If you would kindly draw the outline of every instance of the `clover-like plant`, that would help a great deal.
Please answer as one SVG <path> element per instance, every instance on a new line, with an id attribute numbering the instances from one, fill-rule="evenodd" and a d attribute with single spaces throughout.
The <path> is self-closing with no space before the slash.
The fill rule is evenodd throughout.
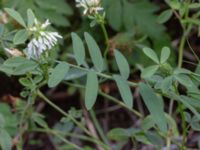
<path id="1" fill-rule="evenodd" d="M 81 35 L 75 32 L 71 32 L 73 54 L 68 54 L 67 60 L 60 59 L 53 54 L 61 48 L 62 43 L 66 42 L 62 35 L 50 27 L 51 23 L 48 19 L 43 23 L 35 15 L 31 9 L 27 9 L 27 19 L 23 18 L 20 13 L 10 8 L 5 8 L 5 11 L 20 27 L 13 31 L 4 30 L 1 34 L 1 44 L 7 56 L 0 66 L 0 71 L 10 76 L 17 76 L 23 88 L 20 94 L 21 98 L 17 104 L 17 114 L 12 117 L 11 113 L 5 114 L 10 108 L 4 108 L 4 106 L 0 106 L 0 145 L 3 150 L 10 150 L 12 147 L 12 136 L 15 141 L 18 149 L 23 149 L 23 137 L 26 132 L 42 132 L 51 134 L 54 145 L 63 146 L 63 143 L 75 149 L 88 149 L 84 148 L 65 137 L 72 136 L 94 143 L 98 149 L 112 150 L 112 140 L 123 142 L 129 139 L 146 144 L 153 144 L 159 149 L 165 147 L 169 150 L 172 144 L 175 144 L 182 149 L 185 149 L 186 138 L 190 127 L 194 130 L 199 130 L 198 123 L 200 119 L 199 109 L 200 107 L 199 98 L 200 94 L 198 86 L 200 82 L 199 77 L 199 73 L 182 68 L 183 50 L 183 46 L 186 40 L 185 35 L 183 35 L 179 51 L 179 63 L 177 68 L 172 66 L 169 61 L 172 50 L 165 45 L 161 50 L 160 56 L 152 49 L 146 46 L 140 46 L 142 53 L 149 58 L 152 64 L 146 67 L 141 64 L 139 66 L 141 73 L 139 82 L 133 81 L 130 77 L 132 70 L 126 56 L 121 50 L 116 48 L 111 49 L 107 31 L 105 27 L 106 23 L 106 13 L 100 0 L 76 0 L 76 6 L 84 9 L 83 14 L 90 19 L 90 23 L 91 27 L 100 25 L 105 41 L 98 45 L 95 39 L 88 31 Z M 94 106 L 98 99 L 98 95 L 102 96 L 109 100 L 126 109 L 133 115 L 139 118 L 141 122 L 139 128 L 131 127 L 127 129 L 116 128 L 105 134 L 98 122 L 94 113 Z M 42 92 L 44 87 L 54 88 L 60 84 L 62 84 L 79 89 L 84 96 L 84 106 L 90 114 L 96 128 L 95 132 L 86 118 L 81 118 L 85 111 L 84 107 L 83 113 L 72 109 L 68 112 L 66 112 L 50 100 Z M 38 101 L 43 101 L 63 115 L 62 120 L 51 129 L 44 120 L 44 116 L 39 113 L 35 107 Z M 184 17 L 185 12 L 175 2 L 167 1 L 172 10 L 167 10 L 160 15 L 158 19 L 160 24 L 166 22 L 171 16 L 173 11 L 180 10 L 180 17 Z M 136 109 L 133 91 L 138 91 L 142 99 L 147 110 L 148 115 L 144 115 Z M 118 89 L 120 98 L 113 96 L 101 87 L 106 82 L 114 82 Z M 191 29 L 193 24 L 199 23 L 196 19 L 197 14 L 192 18 L 187 18 L 183 19 L 179 18 L 187 34 Z M 180 113 L 181 119 L 182 133 L 178 130 L 178 126 L 172 113 L 174 107 L 174 103 L 177 104 L 176 115 Z M 75 127 L 81 129 L 82 135 L 78 135 L 70 134 Z M 117 71 L 110 70 L 110 59 L 114 62 Z M 11 130 L 7 129 L 8 123 L 13 121 L 18 123 L 8 127 L 15 129 Z M 173 141 L 182 134 L 182 142 Z M 185 93 L 180 93 L 180 88 L 185 88 Z M 200 7 L 192 4 L 188 8 Z M 169 102 L 169 114 L 166 107 Z M 122 3 L 127 5 L 128 1 Z M 11 117 L 7 121 L 6 117 Z M 16 121 L 17 116 L 20 120 Z M 112 56 L 109 52 L 112 51 Z"/>

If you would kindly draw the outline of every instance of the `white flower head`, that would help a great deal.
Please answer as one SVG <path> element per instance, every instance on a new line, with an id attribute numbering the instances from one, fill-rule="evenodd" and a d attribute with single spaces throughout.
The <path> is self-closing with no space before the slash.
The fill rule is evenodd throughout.
<path id="1" fill-rule="evenodd" d="M 42 53 L 48 50 L 51 50 L 57 43 L 59 38 L 61 38 L 63 37 L 56 32 L 51 32 L 46 30 L 46 29 L 50 24 L 49 20 L 46 20 L 45 23 L 41 24 L 37 19 L 35 19 L 34 24 L 34 26 L 29 29 L 33 34 L 34 35 L 30 42 L 28 43 L 28 47 L 26 49 L 26 54 L 29 59 L 31 58 L 38 59 L 39 59 Z"/>
<path id="2" fill-rule="evenodd" d="M 84 13 L 84 15 L 89 14 L 89 15 L 93 14 L 97 14 L 98 12 L 103 10 L 103 7 L 101 7 L 100 2 L 100 0 L 76 0 L 77 5 L 75 6 L 79 7 L 83 7 L 84 9 L 83 15 Z"/>

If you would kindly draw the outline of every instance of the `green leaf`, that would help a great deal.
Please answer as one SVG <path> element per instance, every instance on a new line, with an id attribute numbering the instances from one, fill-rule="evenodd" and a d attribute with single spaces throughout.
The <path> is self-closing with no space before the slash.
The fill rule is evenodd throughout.
<path id="1" fill-rule="evenodd" d="M 21 30 L 19 30 L 15 35 L 13 41 L 15 45 L 23 44 L 28 38 L 28 34 L 27 30 L 23 29 Z"/>
<path id="2" fill-rule="evenodd" d="M 73 80 L 79 78 L 80 78 L 86 75 L 88 73 L 86 71 L 74 68 L 71 68 L 68 72 L 66 76 L 65 75 L 65 80 Z"/>
<path id="3" fill-rule="evenodd" d="M 116 82 L 122 98 L 125 104 L 130 108 L 134 107 L 133 106 L 133 97 L 131 91 L 131 90 L 127 81 L 128 80 L 126 80 L 122 77 L 119 75 L 113 75 L 113 77 L 115 81 Z"/>
<path id="4" fill-rule="evenodd" d="M 200 120 L 195 117 L 194 116 L 191 122 L 190 121 L 191 128 L 195 131 L 200 131 L 200 126 L 199 122 Z"/>
<path id="5" fill-rule="evenodd" d="M 104 62 L 100 49 L 97 44 L 96 42 L 90 34 L 86 32 L 87 33 L 84 33 L 85 38 L 89 51 L 92 61 L 93 62 L 95 67 L 99 72 L 103 71 L 104 67 Z"/>
<path id="6" fill-rule="evenodd" d="M 161 38 L 164 33 L 164 26 L 160 24 L 157 23 L 157 17 L 154 12 L 157 12 L 159 7 L 155 6 L 157 5 L 147 0 L 136 0 L 132 1 L 128 0 L 102 0 L 102 3 L 105 4 L 104 6 L 109 25 L 115 30 L 119 31 L 123 29 L 129 32 L 134 28 L 141 33 L 145 35 L 147 35 L 155 40 L 155 39 L 160 40 Z"/>
<path id="7" fill-rule="evenodd" d="M 167 124 L 166 119 L 164 113 L 164 109 L 160 101 L 160 100 L 155 93 L 152 88 L 147 85 L 144 83 L 140 83 L 139 85 L 140 93 L 142 97 L 144 102 L 152 116 L 155 123 L 157 124 L 161 131 L 166 132 L 167 130 Z"/>
<path id="8" fill-rule="evenodd" d="M 54 87 L 58 85 L 65 77 L 68 72 L 70 67 L 69 66 L 66 62 L 60 62 L 52 71 L 49 77 L 48 84 L 49 87 Z"/>
<path id="9" fill-rule="evenodd" d="M 149 78 L 156 73 L 156 72 L 159 68 L 159 66 L 157 65 L 152 65 L 154 66 L 150 66 L 142 70 L 141 77 L 145 79 L 148 78 Z"/>
<path id="10" fill-rule="evenodd" d="M 168 93 L 168 91 L 171 87 L 173 82 L 173 78 L 174 77 L 170 76 L 168 77 L 167 77 L 164 79 L 163 80 L 161 83 L 161 87 L 162 91 L 166 93 L 167 91 Z"/>
<path id="11" fill-rule="evenodd" d="M 38 64 L 36 62 L 29 60 L 25 63 L 25 62 L 22 64 L 18 66 L 14 69 L 13 75 L 22 75 L 28 73 L 26 72 L 30 72 L 33 71 L 36 67 L 37 69 Z"/>
<path id="12" fill-rule="evenodd" d="M 3 36 L 5 30 L 5 26 L 2 24 L 0 24 L 0 37 Z"/>
<path id="13" fill-rule="evenodd" d="M 109 139 L 117 141 L 127 141 L 129 137 L 129 135 L 126 129 L 118 128 L 114 128 L 116 129 L 111 129 L 113 130 L 109 131 L 107 135 Z"/>
<path id="14" fill-rule="evenodd" d="M 73 12 L 70 5 L 64 0 L 57 0 L 59 1 L 51 0 L 7 0 L 9 1 L 5 3 L 9 7 L 13 7 L 24 17 L 26 16 L 27 10 L 28 9 L 32 9 L 35 14 L 41 21 L 46 19 L 48 18 L 52 24 L 56 25 L 57 26 L 63 26 L 65 27 L 70 25 L 70 23 L 68 19 L 68 16 L 72 14 Z"/>
<path id="15" fill-rule="evenodd" d="M 11 150 L 12 148 L 12 140 L 10 136 L 6 131 L 2 129 L 1 131 L 0 129 L 0 146 L 2 150 Z"/>
<path id="16" fill-rule="evenodd" d="M 5 11 L 14 19 L 21 25 L 24 27 L 26 27 L 26 25 L 22 17 L 18 12 L 13 9 L 7 8 L 5 8 Z"/>
<path id="17" fill-rule="evenodd" d="M 199 26 L 200 24 L 200 20 L 198 19 L 188 18 L 183 20 L 182 19 L 182 23 L 186 23 L 193 24 Z"/>
<path id="18" fill-rule="evenodd" d="M 149 115 L 143 119 L 141 123 L 141 125 L 142 129 L 146 132 L 150 129 L 154 127 L 155 123 L 153 119 L 152 115 Z"/>
<path id="19" fill-rule="evenodd" d="M 161 53 L 160 63 L 162 64 L 165 63 L 168 59 L 170 55 L 170 49 L 167 47 L 163 47 Z"/>
<path id="20" fill-rule="evenodd" d="M 194 2 L 190 4 L 189 7 L 191 9 L 196 9 L 200 8 L 200 3 L 196 2 Z"/>
<path id="21" fill-rule="evenodd" d="M 184 96 L 180 96 L 173 93 L 170 93 L 169 96 L 170 97 L 174 99 L 175 100 L 179 101 L 184 104 L 186 108 L 188 108 L 191 112 L 195 114 L 198 119 L 200 119 L 200 115 L 198 111 L 189 103 L 190 99 L 189 97 Z"/>
<path id="22" fill-rule="evenodd" d="M 38 65 L 37 63 L 31 60 L 25 59 L 27 58 L 19 57 L 12 57 L 14 58 L 7 59 L 4 63 L 4 64 L 0 66 L 0 70 L 8 74 L 13 75 L 22 75 L 28 72 L 30 72 L 34 70 Z"/>
<path id="23" fill-rule="evenodd" d="M 163 145 L 164 147 L 164 142 L 162 138 L 158 133 L 149 131 L 145 133 L 145 135 L 151 144 L 157 147 L 159 148 L 157 149 L 162 149 Z"/>
<path id="24" fill-rule="evenodd" d="M 34 112 L 31 117 L 32 120 L 40 126 L 44 128 L 48 128 L 48 124 L 45 122 L 44 117 L 45 116 L 40 115 L 42 114 L 36 113 Z"/>
<path id="25" fill-rule="evenodd" d="M 78 64 L 79 65 L 81 65 L 85 63 L 85 50 L 83 42 L 79 36 L 75 33 L 73 33 L 71 34 L 72 38 L 73 48 L 75 57 Z"/>
<path id="26" fill-rule="evenodd" d="M 181 2 L 178 1 L 180 0 L 165 0 L 172 8 L 177 10 L 181 8 Z"/>
<path id="27" fill-rule="evenodd" d="M 23 57 L 15 57 L 7 59 L 4 63 L 4 65 L 12 67 L 16 67 L 23 64 L 28 62 L 29 60 Z"/>
<path id="28" fill-rule="evenodd" d="M 192 72 L 191 71 L 184 68 L 176 68 L 174 71 L 174 73 L 175 75 L 180 74 L 191 74 Z"/>
<path id="29" fill-rule="evenodd" d="M 35 16 L 32 10 L 30 9 L 28 9 L 27 12 L 28 23 L 28 27 L 32 27 L 34 23 Z"/>
<path id="30" fill-rule="evenodd" d="M 157 19 L 158 23 L 162 24 L 166 22 L 170 19 L 173 14 L 173 11 L 170 9 L 163 11 L 158 17 Z"/>
<path id="31" fill-rule="evenodd" d="M 126 79 L 128 79 L 130 72 L 130 68 L 128 63 L 126 59 L 122 54 L 120 51 L 116 50 L 114 50 L 114 53 L 117 64 L 121 75 L 123 77 Z"/>
<path id="32" fill-rule="evenodd" d="M 156 63 L 159 64 L 159 60 L 157 54 L 151 49 L 146 47 L 144 48 L 143 49 L 144 54 Z"/>
<path id="33" fill-rule="evenodd" d="M 122 6 L 121 1 L 117 0 L 119 1 L 114 1 L 113 3 L 106 12 L 107 12 L 108 22 L 112 28 L 118 31 L 118 29 L 119 31 L 122 25 L 122 13 L 123 11 L 122 8 L 123 10 Z"/>
<path id="34" fill-rule="evenodd" d="M 19 81 L 23 86 L 27 87 L 31 87 L 32 86 L 32 82 L 26 78 L 20 78 Z"/>
<path id="35" fill-rule="evenodd" d="M 97 98 L 99 85 L 97 76 L 95 72 L 94 71 L 90 71 L 87 75 L 86 89 L 85 94 L 85 105 L 88 110 L 90 110 L 93 106 L 94 105 Z"/>
<path id="36" fill-rule="evenodd" d="M 190 87 L 194 84 L 193 83 L 189 76 L 188 76 L 184 74 L 178 74 L 176 75 L 175 76 L 176 80 L 180 83 L 186 87 Z"/>
<path id="37" fill-rule="evenodd" d="M 185 96 L 181 96 L 184 100 L 185 98 L 185 102 L 186 101 L 192 106 L 195 108 L 198 108 L 199 110 L 200 106 L 200 100 L 198 99 L 193 98 Z"/>
<path id="38" fill-rule="evenodd" d="M 4 129 L 5 124 L 5 120 L 4 117 L 0 112 L 0 131 L 3 127 Z"/>

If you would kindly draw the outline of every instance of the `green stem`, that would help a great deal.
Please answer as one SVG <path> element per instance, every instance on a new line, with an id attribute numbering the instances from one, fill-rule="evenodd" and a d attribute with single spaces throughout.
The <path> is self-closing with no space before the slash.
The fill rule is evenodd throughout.
<path id="1" fill-rule="evenodd" d="M 94 112 L 94 110 L 90 110 L 89 112 L 93 121 L 94 124 L 100 136 L 104 142 L 105 143 L 108 145 L 110 145 L 109 142 L 109 141 L 105 135 L 105 134 L 98 121 Z"/>
<path id="2" fill-rule="evenodd" d="M 184 34 L 181 39 L 180 45 L 179 48 L 178 63 L 178 67 L 181 68 L 182 67 L 183 59 L 183 54 L 184 48 L 186 41 L 186 37 Z"/>
<path id="3" fill-rule="evenodd" d="M 109 40 L 107 31 L 105 27 L 105 24 L 103 23 L 101 23 L 101 26 L 105 39 L 107 46 L 109 44 Z"/>
<path id="4" fill-rule="evenodd" d="M 81 124 L 74 118 L 70 115 L 68 114 L 56 105 L 49 100 L 43 93 L 38 90 L 38 96 L 41 98 L 47 103 L 51 106 L 56 110 L 71 120 L 81 129 L 87 134 L 90 136 L 91 136 L 90 130 L 89 132 L 82 124 Z M 97 141 L 98 141 L 98 145 L 100 143 L 101 145 L 105 145 L 96 139 L 96 138 L 92 136 L 93 139 Z M 110 150 L 108 149 L 110 148 L 106 147 L 107 150 Z"/>
<path id="5" fill-rule="evenodd" d="M 38 92 L 37 93 L 40 98 L 42 98 L 42 99 L 56 110 L 62 114 L 66 117 L 73 121 L 79 128 L 83 130 L 86 134 L 90 135 L 90 132 L 81 124 L 74 118 L 70 115 L 64 111 L 48 99 L 43 93 L 38 90 Z"/>
<path id="6" fill-rule="evenodd" d="M 107 56 L 109 49 L 109 40 L 107 31 L 105 27 L 105 25 L 106 24 L 102 23 L 100 25 L 102 29 L 104 35 L 106 46 L 106 48 L 104 52 L 104 58 L 107 58 Z"/>
<path id="7" fill-rule="evenodd" d="M 47 134 L 52 132 L 52 131 L 57 134 L 61 134 L 59 135 L 61 136 L 65 137 L 63 136 L 71 137 L 86 141 L 91 142 L 95 144 L 101 145 L 101 146 L 107 150 L 109 150 L 109 148 L 107 147 L 108 146 L 99 141 L 93 138 L 88 136 L 80 135 L 72 133 L 64 133 L 62 132 L 49 129 L 34 129 L 29 131 L 34 132 L 38 132 L 47 133 Z"/>
<path id="8" fill-rule="evenodd" d="M 48 133 L 54 135 L 64 142 L 65 144 L 73 147 L 74 148 L 78 150 L 82 150 L 82 148 L 75 144 L 71 142 L 57 132 L 52 130 L 44 129 L 37 129 L 32 131 L 41 132 Z"/>
<path id="9" fill-rule="evenodd" d="M 183 29 L 183 33 L 180 43 L 179 50 L 178 63 L 178 67 L 180 68 L 182 67 L 183 59 L 183 54 L 186 41 L 187 37 L 187 36 L 192 28 L 192 26 L 190 25 L 186 25 L 182 23 L 182 20 L 184 20 L 188 18 L 189 14 L 189 8 L 187 7 L 185 11 L 185 13 L 184 18 L 179 18 L 179 21 Z M 189 0 L 187 6 L 189 6 L 189 2 L 190 4 Z"/>
<path id="10" fill-rule="evenodd" d="M 183 104 L 180 102 L 178 102 L 178 109 L 180 113 L 182 120 L 181 124 L 183 131 L 183 138 L 181 146 L 183 150 L 184 149 L 185 141 L 186 141 L 187 131 L 186 119 L 184 113 Z M 177 89 L 177 84 L 173 87 L 175 87 L 175 91 L 177 95 L 179 95 L 178 88 Z"/>
<path id="11" fill-rule="evenodd" d="M 114 97 L 111 96 L 101 91 L 99 91 L 99 93 L 102 97 L 103 96 L 109 100 L 110 100 L 115 103 L 116 103 L 122 107 L 123 107 L 134 113 L 134 114 L 140 118 L 143 118 L 142 114 L 135 110 L 130 108 L 125 104 Z"/>
<path id="12" fill-rule="evenodd" d="M 98 91 L 100 95 L 117 104 L 122 107 L 127 109 L 133 113 L 140 118 L 143 118 L 142 114 L 141 114 L 137 111 L 128 107 L 128 106 L 114 97 L 111 96 L 99 90 L 100 91 Z M 65 84 L 75 87 L 85 89 L 85 87 L 83 85 L 71 83 L 69 82 L 64 82 Z"/>
<path id="13" fill-rule="evenodd" d="M 25 125 L 27 125 L 25 121 L 29 119 L 30 118 L 32 114 L 32 110 L 31 108 L 34 103 L 35 98 L 36 100 L 36 94 L 35 96 L 34 92 L 31 92 L 28 98 L 27 104 L 26 105 L 22 112 L 19 125 L 19 144 L 17 145 L 17 149 L 20 150 L 24 149 L 23 148 L 23 135 L 26 130 L 27 126 Z"/>
<path id="14" fill-rule="evenodd" d="M 166 146 L 166 150 L 170 150 L 171 148 L 171 138 L 169 137 L 167 137 Z"/>
<path id="15" fill-rule="evenodd" d="M 112 76 L 99 72 L 98 72 L 94 70 L 97 75 L 104 78 L 111 80 L 115 80 L 114 79 Z M 75 65 L 68 63 L 68 65 L 74 68 L 76 68 L 83 71 L 89 72 L 91 70 L 86 68 L 85 68 Z M 131 87 L 135 87 L 139 84 L 132 82 L 128 81 L 128 83 Z"/>
<path id="16" fill-rule="evenodd" d="M 185 141 L 186 143 L 187 131 L 187 127 L 185 118 L 184 111 L 182 104 L 179 102 L 178 105 L 178 109 L 179 109 L 182 120 L 182 124 L 183 134 L 183 138 L 181 146 L 183 150 L 184 149 Z"/>

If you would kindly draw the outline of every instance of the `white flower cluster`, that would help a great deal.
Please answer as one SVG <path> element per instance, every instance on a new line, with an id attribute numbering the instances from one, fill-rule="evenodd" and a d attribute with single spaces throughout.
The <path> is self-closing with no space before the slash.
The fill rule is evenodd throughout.
<path id="1" fill-rule="evenodd" d="M 103 7 L 100 7 L 100 0 L 76 0 L 77 5 L 75 6 L 79 7 L 83 7 L 84 9 L 83 15 L 84 13 L 84 15 L 89 14 L 89 15 L 93 14 L 97 14 L 98 12 L 103 10 Z"/>
<path id="2" fill-rule="evenodd" d="M 41 54 L 45 51 L 52 49 L 52 47 L 56 45 L 58 41 L 58 38 L 62 38 L 63 37 L 56 32 L 50 32 L 45 30 L 50 24 L 49 20 L 46 20 L 46 22 L 42 24 L 37 21 L 37 19 L 35 19 L 34 24 L 34 26 L 29 29 L 33 34 L 34 35 L 32 40 L 28 43 L 28 46 L 26 50 L 26 54 L 29 59 L 32 58 L 36 59 L 40 58 Z"/>

